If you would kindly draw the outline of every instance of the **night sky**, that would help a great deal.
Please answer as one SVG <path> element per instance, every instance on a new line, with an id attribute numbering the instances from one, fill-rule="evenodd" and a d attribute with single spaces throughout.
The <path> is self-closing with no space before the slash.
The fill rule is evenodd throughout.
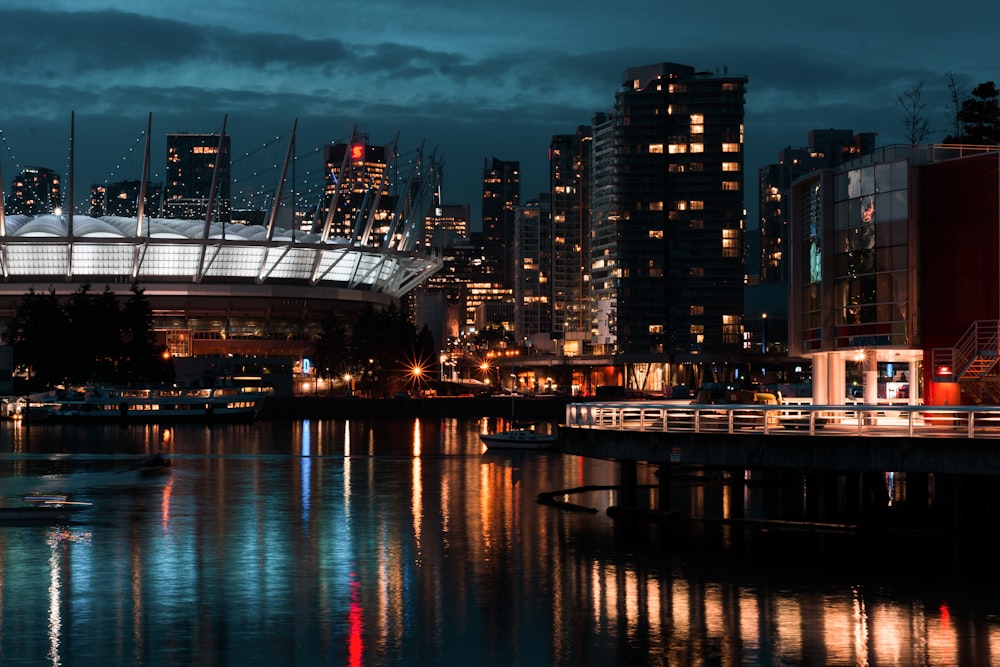
<path id="1" fill-rule="evenodd" d="M 163 173 L 163 135 L 169 132 L 218 132 L 225 114 L 233 143 L 234 171 L 281 161 L 291 125 L 298 118 L 297 152 L 303 181 L 320 157 L 303 155 L 323 143 L 346 140 L 355 125 L 367 132 L 372 144 L 389 144 L 398 131 L 401 152 L 414 152 L 421 142 L 445 161 L 445 201 L 472 204 L 474 227 L 478 226 L 481 168 L 488 157 L 521 161 L 524 201 L 547 189 L 547 148 L 552 134 L 570 133 L 599 111 L 610 111 L 626 68 L 665 61 L 748 76 L 745 182 L 750 221 L 755 220 L 757 168 L 776 159 L 783 146 L 804 146 L 810 128 L 833 128 L 878 133 L 878 146 L 904 142 L 899 95 L 922 81 L 925 110 L 939 140 L 952 129 L 948 113 L 948 74 L 952 72 L 967 94 L 979 81 L 1000 80 L 1000 51 L 997 47 L 1000 3 L 990 0 L 807 3 L 773 0 L 752 3 L 729 0 L 628 0 L 624 2 L 511 0 L 486 4 L 459 0 L 296 0 L 288 3 L 271 0 L 51 0 L 47 2 L 4 0 L 0 13 L 2 98 L 0 159 L 5 190 L 16 168 L 37 164 L 66 173 L 71 112 L 76 112 L 76 201 L 84 201 L 90 183 L 140 178 L 137 142 L 153 112 L 152 179 Z"/>

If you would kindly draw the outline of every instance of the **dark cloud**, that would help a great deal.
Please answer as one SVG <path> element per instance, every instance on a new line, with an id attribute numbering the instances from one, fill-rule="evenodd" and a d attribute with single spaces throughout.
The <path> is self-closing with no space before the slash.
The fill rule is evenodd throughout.
<path id="1" fill-rule="evenodd" d="M 14 161 L 64 169 L 70 111 L 76 110 L 79 142 L 78 167 L 82 179 L 100 181 L 116 170 L 145 128 L 147 112 L 154 112 L 154 138 L 171 131 L 217 132 L 226 113 L 237 154 L 283 133 L 299 118 L 299 152 L 348 136 L 355 123 L 367 130 L 374 143 L 388 143 L 398 130 L 403 145 L 437 147 L 447 161 L 446 182 L 454 200 L 478 202 L 480 165 L 490 156 L 521 161 L 527 199 L 547 185 L 546 151 L 551 136 L 590 122 L 595 111 L 610 111 L 626 68 L 665 61 L 749 76 L 746 126 L 748 207 L 752 209 L 757 167 L 775 160 L 781 147 L 804 145 L 809 129 L 830 127 L 878 132 L 882 145 L 900 140 L 898 94 L 923 80 L 927 115 L 944 134 L 949 62 L 921 64 L 921 52 L 946 53 L 948 40 L 942 36 L 915 47 L 912 40 L 889 44 L 889 33 L 878 35 L 857 25 L 830 27 L 835 11 L 820 8 L 814 17 L 791 3 L 773 3 L 765 21 L 765 8 L 737 9 L 737 33 L 711 25 L 712 16 L 730 10 L 730 3 L 714 1 L 697 5 L 699 24 L 669 2 L 640 3 L 651 20 L 639 22 L 589 0 L 566 13 L 563 8 L 521 0 L 484 20 L 469 4 L 443 0 L 418 7 L 390 2 L 345 9 L 335 21 L 316 14 L 316 28 L 301 29 L 242 20 L 258 9 L 248 0 L 233 17 L 232 26 L 157 17 L 119 11 L 45 11 L 41 9 L 0 9 L 6 65 L 0 72 L 5 99 L 0 160 L 6 174 Z M 774 20 L 775 12 L 795 15 L 784 30 L 754 31 Z M 910 13 L 898 18 L 914 35 L 921 22 Z M 967 90 L 984 78 L 958 71 Z M 668 4 L 672 23 L 662 22 Z M 412 22 L 426 16 L 427 26 Z"/>

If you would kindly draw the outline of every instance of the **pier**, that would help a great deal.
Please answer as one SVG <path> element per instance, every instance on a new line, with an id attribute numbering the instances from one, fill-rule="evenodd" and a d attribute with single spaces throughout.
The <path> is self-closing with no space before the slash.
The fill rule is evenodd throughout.
<path id="1" fill-rule="evenodd" d="M 857 523 L 885 520 L 888 478 L 905 486 L 905 500 L 896 507 L 907 506 L 907 525 L 923 525 L 932 506 L 938 523 L 944 515 L 951 531 L 973 523 L 981 527 L 997 508 L 997 500 L 985 495 L 991 476 L 1000 475 L 1000 406 L 822 405 L 690 405 L 664 401 L 567 404 L 565 423 L 560 428 L 559 448 L 562 453 L 617 461 L 621 470 L 618 512 L 641 507 L 637 471 L 640 464 L 658 467 L 657 514 L 671 513 L 671 493 L 679 472 L 694 470 L 737 486 L 764 478 L 783 486 L 783 504 L 815 508 L 805 513 L 811 521 L 836 522 L 845 515 Z M 727 518 L 740 517 L 743 511 L 736 504 Z M 734 488 L 731 499 L 742 497 Z"/>

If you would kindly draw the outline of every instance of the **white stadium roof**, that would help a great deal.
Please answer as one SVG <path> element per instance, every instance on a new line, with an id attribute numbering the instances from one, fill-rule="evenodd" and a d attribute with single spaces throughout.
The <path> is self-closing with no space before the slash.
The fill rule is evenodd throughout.
<path id="1" fill-rule="evenodd" d="M 137 218 L 72 216 L 72 229 L 67 215 L 12 216 L 0 217 L 0 270 L 5 281 L 38 280 L 82 281 L 100 278 L 142 282 L 157 281 L 267 283 L 291 282 L 380 292 L 398 298 L 424 281 L 441 267 L 441 259 L 419 253 L 368 247 L 336 238 L 323 242 L 320 234 L 275 227 L 269 240 L 267 226 L 212 222 L 207 229 L 204 221 L 149 218 L 143 219 L 141 229 Z"/>

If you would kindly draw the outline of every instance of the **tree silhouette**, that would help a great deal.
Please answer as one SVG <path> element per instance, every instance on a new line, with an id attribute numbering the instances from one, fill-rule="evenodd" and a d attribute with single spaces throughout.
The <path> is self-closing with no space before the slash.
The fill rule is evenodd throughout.
<path id="1" fill-rule="evenodd" d="M 921 81 L 911 88 L 903 92 L 897 99 L 897 104 L 904 110 L 904 117 L 902 123 L 906 138 L 913 147 L 924 142 L 934 131 L 924 113 L 925 104 L 921 100 L 923 82 Z"/>
<path id="2" fill-rule="evenodd" d="M 83 284 L 63 301 L 52 291 L 43 295 L 30 290 L 18 306 L 5 331 L 6 341 L 13 347 L 15 369 L 29 377 L 29 388 L 46 388 L 67 382 L 103 381 L 108 382 L 146 382 L 172 379 L 172 366 L 163 361 L 164 346 L 156 346 L 150 306 L 141 289 L 133 284 L 132 295 L 122 308 L 115 293 L 108 288 L 98 295 L 90 294 L 90 284 Z"/>
<path id="3" fill-rule="evenodd" d="M 44 293 L 38 293 L 31 289 L 24 297 L 7 325 L 4 336 L 7 342 L 12 346 L 15 370 L 19 374 L 23 373 L 34 379 L 37 384 L 44 387 L 55 385 L 63 380 L 69 357 L 68 351 L 71 340 L 66 328 L 66 319 L 54 290 Z"/>
<path id="4" fill-rule="evenodd" d="M 351 320 L 334 314 L 328 316 L 314 342 L 312 350 L 319 372 L 329 377 L 350 371 L 357 379 L 356 387 L 363 390 L 387 392 L 391 387 L 405 384 L 417 365 L 426 371 L 433 362 L 435 349 L 433 338 L 425 325 L 419 332 L 394 303 L 381 309 L 366 303 Z"/>
<path id="5" fill-rule="evenodd" d="M 1000 143 L 1000 92 L 993 81 L 978 84 L 972 91 L 970 96 L 962 101 L 960 110 L 957 115 L 957 119 L 961 127 L 961 133 L 957 136 L 952 135 L 945 138 L 944 143 L 954 143 L 984 145 L 991 145 Z"/>

